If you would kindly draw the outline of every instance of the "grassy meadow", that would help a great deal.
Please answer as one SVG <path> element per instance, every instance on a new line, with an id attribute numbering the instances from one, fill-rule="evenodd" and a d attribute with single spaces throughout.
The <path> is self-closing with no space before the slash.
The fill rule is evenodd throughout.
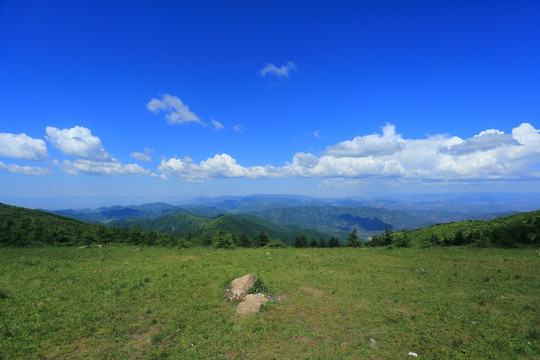
<path id="1" fill-rule="evenodd" d="M 406 359 L 409 351 L 417 353 L 419 359 L 540 359 L 540 252 L 535 249 L 487 249 L 456 247 L 419 249 L 358 248 L 320 249 L 247 249 L 221 250 L 205 248 L 186 249 L 109 245 L 84 249 L 72 247 L 0 248 L 0 358 L 5 359 L 237 359 Z M 266 304 L 260 314 L 238 315 L 223 294 L 231 280 L 251 272 L 261 279 L 282 300 Z"/>

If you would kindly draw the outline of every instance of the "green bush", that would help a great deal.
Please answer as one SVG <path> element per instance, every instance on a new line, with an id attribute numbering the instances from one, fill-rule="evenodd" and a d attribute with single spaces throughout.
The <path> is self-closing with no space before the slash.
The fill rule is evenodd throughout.
<path id="1" fill-rule="evenodd" d="M 261 278 L 257 277 L 252 287 L 248 292 L 248 294 L 262 293 L 267 295 L 272 293 L 268 286 L 267 286 Z"/>
<path id="2" fill-rule="evenodd" d="M 266 246 L 266 247 L 271 248 L 287 248 L 288 246 L 286 243 L 281 240 L 277 239 L 269 242 Z"/>

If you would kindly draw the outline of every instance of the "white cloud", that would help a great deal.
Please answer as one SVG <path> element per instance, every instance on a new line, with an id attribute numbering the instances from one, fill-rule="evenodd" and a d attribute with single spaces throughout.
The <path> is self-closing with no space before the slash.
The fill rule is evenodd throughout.
<path id="1" fill-rule="evenodd" d="M 45 141 L 40 139 L 35 139 L 28 136 L 24 133 L 20 134 L 0 133 L 0 156 L 10 158 L 30 160 L 46 160 L 49 156 Z"/>
<path id="2" fill-rule="evenodd" d="M 243 130 L 243 126 L 239 124 L 236 125 L 235 126 L 234 124 L 233 129 L 238 132 L 242 132 Z"/>
<path id="3" fill-rule="evenodd" d="M 200 162 L 200 164 L 196 164 L 189 158 L 180 159 L 174 158 L 167 160 L 162 160 L 161 165 L 157 168 L 166 176 L 173 176 L 190 180 L 202 180 L 214 178 L 236 178 L 240 177 L 249 178 L 276 177 L 271 175 L 276 171 L 271 166 L 259 167 L 261 166 L 249 167 L 244 167 L 240 165 L 228 154 L 221 154 Z"/>
<path id="4" fill-rule="evenodd" d="M 141 161 L 149 162 L 151 161 L 151 157 L 148 155 L 144 153 L 136 152 L 132 152 L 130 155 L 130 157 Z"/>
<path id="5" fill-rule="evenodd" d="M 316 138 L 320 138 L 320 132 L 319 130 L 315 130 L 313 134 L 314 137 Z"/>
<path id="6" fill-rule="evenodd" d="M 377 134 L 356 137 L 351 141 L 346 141 L 328 147 L 326 152 L 319 157 L 309 153 L 296 153 L 292 161 L 281 167 L 267 166 L 244 167 L 228 154 L 218 155 L 195 164 L 190 158 L 162 160 L 159 170 L 166 176 L 173 176 L 193 181 L 197 181 L 214 178 L 226 178 L 230 177 L 249 178 L 304 177 L 335 178 L 391 178 L 409 180 L 470 180 L 517 179 L 525 177 L 540 178 L 540 172 L 533 167 L 540 162 L 540 132 L 529 124 L 522 124 L 513 130 L 509 136 L 495 130 L 484 131 L 472 138 L 466 140 L 446 135 L 429 136 L 423 139 L 404 139 L 396 133 L 393 125 L 387 124 L 383 129 L 382 136 Z"/>
<path id="7" fill-rule="evenodd" d="M 200 119 L 194 112 L 190 111 L 189 107 L 182 102 L 178 97 L 165 94 L 161 100 L 156 98 L 152 98 L 147 104 L 147 108 L 152 112 L 157 113 L 162 109 L 166 114 L 166 119 L 169 124 L 179 124 L 193 122 L 203 125 L 204 124 Z"/>
<path id="8" fill-rule="evenodd" d="M 266 74 L 270 74 L 274 75 L 278 77 L 287 77 L 289 76 L 291 71 L 297 69 L 296 65 L 292 62 L 290 61 L 286 63 L 287 64 L 279 67 L 273 64 L 267 63 L 267 64 L 261 71 L 260 69 L 260 74 L 261 76 L 265 76 Z"/>
<path id="9" fill-rule="evenodd" d="M 225 126 L 220 123 L 220 122 L 213 119 L 210 120 L 210 121 L 212 125 L 213 125 L 215 130 L 225 129 Z"/>
<path id="10" fill-rule="evenodd" d="M 383 127 L 383 135 L 376 134 L 356 137 L 352 140 L 348 140 L 329 147 L 326 150 L 326 155 L 337 157 L 354 157 L 373 156 L 390 155 L 395 153 L 400 150 L 404 142 L 400 135 L 396 135 L 395 130 L 395 126 L 388 124 Z"/>
<path id="11" fill-rule="evenodd" d="M 57 163 L 61 170 L 71 175 L 78 175 L 81 173 L 96 175 L 110 176 L 115 175 L 125 175 L 148 176 L 158 176 L 151 173 L 151 171 L 143 168 L 137 164 L 123 164 L 119 161 L 115 159 L 108 161 L 103 161 L 84 159 L 78 159 L 73 161 L 65 160 Z"/>
<path id="12" fill-rule="evenodd" d="M 88 128 L 77 126 L 70 129 L 65 129 L 61 130 L 55 127 L 47 127 L 46 130 L 48 136 L 46 138 L 51 142 L 53 146 L 67 155 L 71 155 L 79 158 L 99 160 L 109 160 L 111 157 L 104 149 L 99 138 L 92 135 L 91 131 Z"/>
<path id="13" fill-rule="evenodd" d="M 28 175 L 35 175 L 37 176 L 50 175 L 54 173 L 52 169 L 39 167 L 22 166 L 15 164 L 10 164 L 8 165 L 0 161 L 0 171 L 7 171 L 13 173 L 23 174 Z"/>

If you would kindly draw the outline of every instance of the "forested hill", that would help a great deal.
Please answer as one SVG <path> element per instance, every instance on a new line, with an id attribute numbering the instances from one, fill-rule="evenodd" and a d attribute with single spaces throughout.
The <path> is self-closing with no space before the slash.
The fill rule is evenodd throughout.
<path id="1" fill-rule="evenodd" d="M 437 246 L 449 246 L 472 245 L 482 247 L 493 247 L 540 246 L 540 210 L 530 212 L 520 213 L 496 219 L 483 221 L 464 221 L 435 225 L 411 231 L 406 231 L 392 234 L 388 233 L 373 237 L 370 245 L 375 246 L 393 245 L 398 246 L 418 246 L 422 247 Z"/>
<path id="2" fill-rule="evenodd" d="M 71 246 L 109 243 L 113 242 L 122 243 L 155 245 L 153 244 L 178 245 L 180 240 L 171 235 L 158 232 L 143 232 L 138 227 L 122 228 L 86 222 L 68 217 L 43 211 L 7 205 L 0 203 L 0 245 L 7 246 L 32 246 L 55 245 L 67 245 Z"/>
<path id="3" fill-rule="evenodd" d="M 223 237 L 234 242 L 229 244 L 225 241 L 225 246 L 260 246 L 258 239 L 263 235 L 269 240 L 278 239 L 291 243 L 298 236 L 319 240 L 325 234 L 309 229 L 304 229 L 294 226 L 284 226 L 275 224 L 251 215 L 220 216 L 215 218 L 202 217 L 184 213 L 174 214 L 155 219 L 144 220 L 128 219 L 117 222 L 116 226 L 107 226 L 103 224 L 91 223 L 48 212 L 7 205 L 0 203 L 0 245 L 9 246 L 75 245 L 84 245 L 113 242 L 135 244 L 181 246 L 208 246 L 217 243 L 222 244 Z M 240 243 L 239 235 L 243 235 L 243 239 Z"/>
<path id="4" fill-rule="evenodd" d="M 356 228 L 361 238 L 366 238 L 383 230 L 387 227 L 397 230 L 407 229 L 411 230 L 439 223 L 469 219 L 473 218 L 479 220 L 490 219 L 501 216 L 501 214 L 468 214 L 456 212 L 427 211 L 419 210 L 393 210 L 360 206 L 353 207 L 319 206 L 302 206 L 270 209 L 254 214 L 271 222 L 286 225 L 293 224 L 301 227 L 310 228 L 342 237 Z"/>
<path id="5" fill-rule="evenodd" d="M 72 218 L 38 210 L 32 210 L 24 208 L 2 204 L 0 202 L 0 244 L 21 246 L 55 244 L 80 244 L 95 241 L 97 236 L 103 236 L 107 230 L 104 225 L 92 224 Z"/>
<path id="6" fill-rule="evenodd" d="M 225 215 L 211 218 L 207 217 L 198 216 L 186 213 L 178 213 L 169 215 L 155 219 L 148 219 L 144 220 L 134 219 L 127 219 L 111 222 L 111 225 L 122 226 L 127 226 L 138 225 L 143 230 L 152 230 L 170 233 L 182 237 L 207 233 L 212 233 L 220 229 L 235 234 L 245 233 L 247 236 L 252 237 L 261 232 L 265 232 L 273 239 L 279 239 L 291 244 L 296 236 L 303 235 L 310 239 L 326 238 L 328 236 L 321 232 L 292 225 L 286 226 L 273 223 L 253 215 Z"/>

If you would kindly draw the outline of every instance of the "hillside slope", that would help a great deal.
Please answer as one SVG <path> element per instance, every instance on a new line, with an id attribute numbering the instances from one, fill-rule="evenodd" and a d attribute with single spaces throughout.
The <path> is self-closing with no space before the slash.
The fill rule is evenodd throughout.
<path id="1" fill-rule="evenodd" d="M 23 246 L 53 244 L 81 244 L 93 241 L 96 234 L 104 232 L 106 226 L 88 223 L 68 217 L 38 210 L 34 210 L 2 204 L 0 202 L 0 244 L 5 245 Z"/>
<path id="2" fill-rule="evenodd" d="M 357 207 L 313 206 L 302 206 L 300 207 L 277 208 L 256 213 L 256 215 L 269 221 L 284 225 L 294 225 L 313 229 L 342 237 L 354 229 L 358 229 L 360 236 L 367 237 L 383 230 L 387 226 L 396 230 L 407 229 L 411 230 L 432 225 L 439 222 L 460 221 L 475 216 L 470 214 L 433 211 L 411 210 L 394 210 L 361 206 Z M 493 214 L 484 216 L 496 217 L 501 214 Z M 485 215 L 477 215 L 481 217 Z"/>
<path id="3" fill-rule="evenodd" d="M 523 245 L 528 246 L 540 246 L 540 210 L 530 212 L 520 213 L 496 219 L 481 221 L 465 221 L 443 224 L 439 224 L 423 228 L 410 232 L 400 232 L 392 235 L 393 241 L 399 243 L 405 236 L 410 241 L 411 245 L 423 247 L 432 246 L 464 245 L 471 244 L 484 247 L 511 247 Z"/>
<path id="4" fill-rule="evenodd" d="M 327 238 L 326 234 L 319 231 L 292 226 L 279 225 L 253 215 L 224 215 L 213 218 L 205 217 L 184 213 L 177 213 L 154 219 L 139 220 L 137 219 L 128 219 L 112 222 L 111 225 L 124 226 L 130 226 L 138 224 L 143 230 L 154 230 L 171 233 L 180 236 L 185 236 L 189 233 L 196 235 L 206 233 L 212 233 L 219 229 L 235 234 L 239 234 L 243 232 L 251 238 L 262 231 L 267 233 L 273 239 L 279 239 L 291 243 L 297 235 L 304 235 L 309 238 L 319 239 L 320 237 Z"/>

